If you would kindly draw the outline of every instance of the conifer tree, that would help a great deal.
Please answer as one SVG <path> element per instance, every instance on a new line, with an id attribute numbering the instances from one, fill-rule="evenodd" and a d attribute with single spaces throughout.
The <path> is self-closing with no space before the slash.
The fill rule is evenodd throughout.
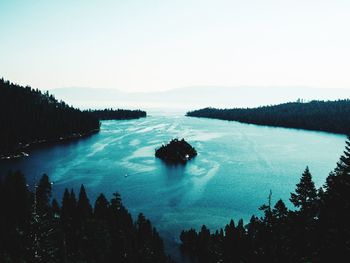
<path id="1" fill-rule="evenodd" d="M 349 224 L 350 220 L 350 146 L 350 137 L 348 137 L 344 153 L 340 158 L 336 168 L 329 176 L 326 181 L 325 190 L 321 197 L 320 212 L 320 227 L 322 227 L 322 243 L 320 246 L 320 253 L 321 257 L 327 260 L 341 260 L 341 258 L 346 258 L 350 257 L 350 228 Z"/>
<path id="2" fill-rule="evenodd" d="M 21 256 L 24 254 L 26 246 L 26 238 L 25 231 L 28 230 L 31 216 L 31 196 L 26 184 L 25 177 L 21 172 L 17 171 L 18 172 L 9 172 L 4 179 L 3 183 L 2 192 L 3 199 L 1 203 L 1 207 L 2 227 L 0 236 L 3 240 L 3 244 L 6 249 L 8 256 L 13 262 L 17 262 L 21 261 Z"/>
<path id="3" fill-rule="evenodd" d="M 335 173 L 338 175 L 342 175 L 340 174 L 346 175 L 350 175 L 350 134 L 347 138 L 345 149 L 342 156 L 341 156 L 336 168 L 335 169 Z"/>
<path id="4" fill-rule="evenodd" d="M 100 194 L 96 200 L 94 208 L 94 217 L 98 219 L 106 219 L 108 218 L 109 210 L 108 212 L 110 204 L 109 203 L 105 196 L 102 194 Z"/>
<path id="5" fill-rule="evenodd" d="M 36 193 L 35 191 L 37 204 L 38 209 L 43 210 L 42 212 L 45 213 L 49 213 L 52 186 L 51 185 L 51 181 L 50 183 L 49 178 L 45 173 L 41 178 L 38 185 L 36 187 Z"/>
<path id="6" fill-rule="evenodd" d="M 57 231 L 57 226 L 56 229 L 51 216 L 52 215 L 48 212 L 49 208 L 49 201 L 46 197 L 50 196 L 51 190 L 51 185 L 49 181 L 47 176 L 44 175 L 40 181 L 39 185 L 34 186 L 35 191 L 33 196 L 32 214 L 30 222 L 29 247 L 28 245 L 29 253 L 29 258 L 30 262 L 37 263 L 55 262 L 59 262 L 58 251 L 58 244 L 55 235 Z M 45 187 L 50 186 L 49 190 Z"/>
<path id="7" fill-rule="evenodd" d="M 52 208 L 52 214 L 54 218 L 59 218 L 60 214 L 60 207 L 56 199 L 53 199 L 51 206 Z"/>
<path id="8" fill-rule="evenodd" d="M 61 218 L 61 223 L 64 228 L 68 228 L 71 223 L 71 209 L 70 198 L 70 194 L 67 188 L 66 188 L 64 192 L 62 203 L 61 213 L 60 220 Z"/>
<path id="9" fill-rule="evenodd" d="M 78 202 L 77 204 L 77 208 L 80 220 L 86 220 L 92 217 L 92 208 L 90 204 L 90 202 L 87 196 L 84 185 L 81 185 Z"/>
<path id="10" fill-rule="evenodd" d="M 304 171 L 295 191 L 295 193 L 291 193 L 291 197 L 290 200 L 296 207 L 300 208 L 301 213 L 306 214 L 313 216 L 314 211 L 315 213 L 315 209 L 317 198 L 317 191 L 313 182 L 311 173 L 310 172 L 308 167 L 306 167 L 305 171 Z"/>
<path id="11" fill-rule="evenodd" d="M 279 220 L 285 220 L 287 218 L 288 214 L 288 210 L 286 206 L 282 200 L 283 199 L 279 199 L 275 205 L 272 211 L 272 215 L 274 219 Z"/>

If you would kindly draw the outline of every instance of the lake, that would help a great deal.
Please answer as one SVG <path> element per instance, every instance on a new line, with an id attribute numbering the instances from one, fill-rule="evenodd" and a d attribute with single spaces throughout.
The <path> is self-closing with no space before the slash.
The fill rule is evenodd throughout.
<path id="1" fill-rule="evenodd" d="M 212 229 L 223 227 L 232 218 L 236 220 L 243 218 L 247 224 L 252 214 L 259 214 L 259 206 L 266 202 L 271 189 L 273 204 L 281 197 L 291 207 L 288 200 L 307 164 L 310 169 L 317 187 L 322 186 L 328 174 L 335 166 L 345 146 L 345 136 L 319 132 L 259 126 L 226 121 L 185 117 L 181 114 L 167 114 L 155 113 L 144 119 L 121 121 L 104 121 L 98 134 L 79 140 L 63 144 L 40 147 L 31 151 L 29 157 L 16 160 L 0 161 L 0 173 L 5 174 L 8 170 L 21 169 L 31 185 L 44 173 L 48 174 L 53 182 L 53 196 L 61 200 L 64 187 L 74 188 L 77 192 L 81 184 L 85 184 L 92 204 L 100 191 L 111 197 L 113 192 L 119 192 L 125 205 L 134 216 L 142 212 L 152 221 L 165 240 L 170 253 L 176 255 L 175 243 L 179 242 L 180 230 L 193 227 L 198 229 L 203 223 Z M 169 166 L 154 157 L 155 149 L 175 137 L 184 138 L 197 149 L 198 155 L 184 166 Z"/>

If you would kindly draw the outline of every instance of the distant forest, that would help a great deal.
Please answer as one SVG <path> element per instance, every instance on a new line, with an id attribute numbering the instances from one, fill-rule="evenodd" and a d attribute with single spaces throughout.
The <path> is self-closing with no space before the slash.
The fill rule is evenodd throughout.
<path id="1" fill-rule="evenodd" d="M 115 110 L 111 109 L 105 109 L 103 110 L 89 110 L 87 111 L 100 120 L 118 120 L 135 119 L 139 118 L 146 117 L 147 113 L 145 111 L 137 110 L 131 110 L 119 109 Z"/>
<path id="2" fill-rule="evenodd" d="M 43 93 L 28 86 L 24 87 L 13 83 L 0 78 L 0 121 L 1 125 L 0 134 L 0 156 L 8 154 L 13 154 L 32 144 L 45 141 L 55 141 L 83 136 L 99 130 L 100 124 L 98 118 L 87 112 L 83 112 L 68 105 L 62 101 L 58 101 L 55 97 L 47 92 Z"/>
<path id="3" fill-rule="evenodd" d="M 261 125 L 273 126 L 321 131 L 350 135 L 350 100 L 346 100 L 330 101 L 313 101 L 305 103 L 301 102 L 293 102 L 270 106 L 266 106 L 255 108 L 242 108 L 226 109 L 206 108 L 189 112 L 185 115 L 193 117 L 201 117 L 225 120 Z"/>
<path id="4" fill-rule="evenodd" d="M 43 175 L 39 183 L 32 187 L 34 191 L 29 191 L 24 177 L 19 171 L 7 175 L 0 183 L 0 262 L 7 263 L 17 262 L 38 263 L 75 263 L 79 262 L 96 263 L 108 263 L 112 262 L 127 263 L 168 263 L 172 262 L 164 252 L 163 242 L 156 230 L 144 215 L 140 213 L 135 223 L 128 211 L 123 205 L 119 194 L 115 193 L 110 201 L 101 193 L 92 208 L 83 184 L 77 198 L 73 190 L 65 190 L 61 206 L 54 198 L 51 203 L 51 184 L 47 175 Z"/>
<path id="5" fill-rule="evenodd" d="M 139 110 L 127 110 L 121 109 L 115 110 L 111 109 L 82 111 L 66 104 L 65 102 L 59 101 L 52 95 L 47 92 L 43 93 L 28 86 L 24 87 L 13 83 L 0 78 L 0 121 L 1 125 L 0 134 L 0 157 L 21 156 L 26 148 L 39 143 L 60 141 L 84 136 L 99 131 L 100 127 L 100 120 L 109 120 L 132 119 L 146 117 L 146 112 Z"/>
<path id="6" fill-rule="evenodd" d="M 284 262 L 292 263 L 299 262 L 348 262 L 350 255 L 350 138 L 349 136 L 344 154 L 340 159 L 335 170 L 331 172 L 322 188 L 316 189 L 310 172 L 308 168 L 303 173 L 294 193 L 291 193 L 290 200 L 295 205 L 295 210 L 289 210 L 281 199 L 273 207 L 271 203 L 271 191 L 267 203 L 260 207 L 264 215 L 260 218 L 252 216 L 248 224 L 244 225 L 243 220 L 239 220 L 236 225 L 233 220 L 224 228 L 211 233 L 204 224 L 198 232 L 193 229 L 182 232 L 180 238 L 182 242 L 181 248 L 184 253 L 192 258 L 193 262 L 199 263 L 234 262 L 273 262 L 277 263 Z"/>

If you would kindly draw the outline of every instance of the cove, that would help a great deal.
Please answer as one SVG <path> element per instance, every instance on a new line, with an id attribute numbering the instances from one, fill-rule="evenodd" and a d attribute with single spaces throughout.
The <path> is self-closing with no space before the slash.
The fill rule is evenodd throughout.
<path id="1" fill-rule="evenodd" d="M 134 216 L 142 212 L 149 218 L 165 240 L 170 253 L 176 254 L 174 245 L 179 242 L 178 238 L 182 229 L 199 228 L 203 223 L 212 229 L 223 227 L 232 218 L 237 221 L 241 217 L 247 222 L 253 214 L 259 215 L 259 206 L 267 201 L 268 194 L 271 189 L 273 204 L 281 197 L 290 207 L 289 198 L 291 193 L 295 188 L 304 169 L 308 164 L 317 188 L 322 186 L 328 174 L 335 166 L 344 148 L 346 136 L 327 133 L 260 126 L 217 120 L 184 117 L 180 114 L 168 114 L 154 113 L 143 119 L 123 121 L 102 121 L 101 132 L 86 138 L 62 144 L 45 146 L 32 150 L 29 157 L 13 160 L 0 161 L 0 175 L 6 174 L 8 170 L 20 170 L 26 175 L 29 185 L 40 178 L 41 174 L 47 173 L 53 182 L 53 195 L 60 201 L 65 187 L 74 188 L 77 192 L 81 184 L 84 184 L 92 203 L 100 192 L 105 192 L 109 198 L 116 190 L 120 193 L 124 204 Z M 154 149 L 176 137 L 183 138 L 196 148 L 198 156 L 184 165 L 167 165 L 154 156 Z"/>

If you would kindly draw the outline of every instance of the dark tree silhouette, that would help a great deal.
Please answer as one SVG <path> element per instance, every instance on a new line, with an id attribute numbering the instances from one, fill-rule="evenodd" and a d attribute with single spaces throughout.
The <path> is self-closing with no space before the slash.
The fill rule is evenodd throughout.
<path id="1" fill-rule="evenodd" d="M 120 120 L 135 119 L 142 118 L 147 116 L 147 114 L 145 111 L 137 110 L 131 110 L 119 109 L 115 110 L 113 109 L 95 110 L 90 110 L 86 111 L 100 120 Z"/>
<path id="2" fill-rule="evenodd" d="M 86 193 L 84 185 L 81 185 L 80 191 L 79 193 L 79 197 L 77 205 L 77 209 L 78 215 L 80 220 L 87 220 L 91 218 L 92 214 L 92 208 Z"/>
<path id="3" fill-rule="evenodd" d="M 187 112 L 186 116 L 197 117 L 201 117 L 235 121 L 260 125 L 275 126 L 281 127 L 323 131 L 344 134 L 350 134 L 350 100 L 327 101 L 312 101 L 307 103 L 297 102 L 292 102 L 271 106 L 266 106 L 255 108 L 245 108 L 223 109 L 208 108 Z"/>
<path id="4" fill-rule="evenodd" d="M 327 179 L 325 186 L 317 191 L 308 168 L 303 173 L 294 193 L 291 194 L 291 201 L 295 206 L 297 210 L 288 210 L 286 206 L 282 200 L 278 200 L 274 207 L 271 206 L 271 192 L 267 203 L 262 206 L 263 215 L 260 219 L 254 215 L 245 227 L 242 220 L 236 226 L 232 220 L 225 228 L 224 232 L 220 230 L 212 233 L 206 228 L 202 228 L 198 233 L 194 230 L 182 231 L 180 236 L 182 252 L 192 258 L 194 262 L 276 262 L 345 262 L 350 256 L 350 176 L 349 172 L 350 158 L 350 138 L 348 138 L 346 149 L 337 166 Z"/>
<path id="5" fill-rule="evenodd" d="M 295 206 L 299 208 L 300 206 L 300 211 L 304 213 L 310 213 L 314 212 L 316 206 L 317 196 L 317 191 L 314 184 L 311 173 L 310 172 L 308 167 L 307 166 L 300 180 L 295 191 L 295 193 L 291 193 L 291 197 L 290 200 Z"/>
<path id="6" fill-rule="evenodd" d="M 155 152 L 155 157 L 159 158 L 168 163 L 178 164 L 179 163 L 185 164 L 185 163 L 193 158 L 197 155 L 197 152 L 194 147 L 193 147 L 187 142 L 183 139 L 179 140 L 178 139 L 174 139 L 169 142 L 169 143 L 158 148 Z"/>
<path id="7" fill-rule="evenodd" d="M 102 193 L 96 201 L 95 208 L 92 209 L 84 187 L 82 185 L 77 202 L 74 191 L 65 189 L 61 209 L 55 199 L 50 205 L 51 185 L 48 176 L 44 175 L 35 187 L 33 193 L 28 190 L 24 177 L 20 172 L 8 174 L 4 180 L 0 182 L 0 262 L 21 262 L 36 263 L 67 262 L 108 263 L 112 262 L 129 263 L 171 263 L 171 259 L 165 254 L 163 242 L 158 233 L 152 226 L 150 221 L 140 214 L 135 224 L 130 214 L 123 205 L 119 194 L 115 193 L 109 202 Z"/>
<path id="8" fill-rule="evenodd" d="M 327 179 L 325 186 L 325 192 L 322 194 L 320 214 L 320 230 L 322 234 L 320 237 L 323 241 L 320 246 L 320 253 L 325 260 L 332 260 L 341 262 L 343 258 L 348 258 L 350 255 L 350 224 L 349 226 L 350 218 L 350 172 L 350 137 L 348 137 L 344 153 L 337 164 L 337 166 Z"/>
<path id="9" fill-rule="evenodd" d="M 83 112 L 68 105 L 62 101 L 59 101 L 47 92 L 43 93 L 28 86 L 24 87 L 15 84 L 0 78 L 0 122 L 1 126 L 0 133 L 0 157 L 12 155 L 18 156 L 23 155 L 23 151 L 31 146 L 39 143 L 60 141 L 84 136 L 90 134 L 99 130 L 100 124 L 99 119 L 87 112 Z"/>

